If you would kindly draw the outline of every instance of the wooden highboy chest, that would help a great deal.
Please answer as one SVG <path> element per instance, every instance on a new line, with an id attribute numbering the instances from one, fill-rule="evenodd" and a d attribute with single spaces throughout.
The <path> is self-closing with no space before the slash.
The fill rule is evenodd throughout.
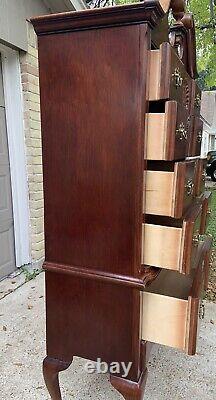
<path id="1" fill-rule="evenodd" d="M 204 191 L 204 162 L 200 157 L 202 126 L 200 115 L 201 92 L 194 80 L 197 76 L 194 21 L 192 15 L 185 12 L 184 0 L 146 0 L 136 4 L 45 16 L 32 19 L 39 41 L 39 50 L 45 213 L 45 241 L 46 251 L 44 267 L 46 275 L 47 339 L 47 356 L 44 362 L 44 377 L 52 400 L 61 400 L 58 373 L 70 366 L 74 355 L 95 361 L 100 359 L 110 365 L 114 362 L 132 363 L 128 376 L 123 378 L 123 370 L 111 374 L 111 384 L 128 400 L 143 400 L 147 371 L 146 366 L 150 351 L 150 343 L 157 343 L 182 350 L 192 356 L 196 351 L 201 294 L 207 286 L 212 239 L 205 234 L 209 209 L 210 193 Z M 170 8 L 176 21 L 171 28 L 168 24 L 168 13 Z"/>

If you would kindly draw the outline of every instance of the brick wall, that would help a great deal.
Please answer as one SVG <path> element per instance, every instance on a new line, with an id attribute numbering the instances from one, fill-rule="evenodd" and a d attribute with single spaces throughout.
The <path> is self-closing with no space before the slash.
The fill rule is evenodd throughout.
<path id="1" fill-rule="evenodd" d="M 28 52 L 20 54 L 21 76 L 23 92 L 24 110 L 24 121 L 25 137 L 27 161 L 28 182 L 30 213 L 31 249 L 31 256 L 33 262 L 41 260 L 44 256 L 44 228 L 43 217 L 44 213 L 43 204 L 43 187 L 42 164 L 41 136 L 40 115 L 39 79 L 38 76 L 38 62 L 37 39 L 32 26 L 29 22 L 28 24 Z"/>

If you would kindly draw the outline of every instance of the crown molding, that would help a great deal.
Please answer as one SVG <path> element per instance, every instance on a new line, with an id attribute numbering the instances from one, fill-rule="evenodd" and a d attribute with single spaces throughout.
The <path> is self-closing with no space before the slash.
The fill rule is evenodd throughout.
<path id="1" fill-rule="evenodd" d="M 73 12 L 55 14 L 33 18 L 31 20 L 32 23 L 38 36 L 43 35 L 80 30 L 93 29 L 131 24 L 136 24 L 147 23 L 152 28 L 156 26 L 160 20 L 165 14 L 158 0 L 144 0 L 146 1 L 134 4 L 88 10 Z"/>

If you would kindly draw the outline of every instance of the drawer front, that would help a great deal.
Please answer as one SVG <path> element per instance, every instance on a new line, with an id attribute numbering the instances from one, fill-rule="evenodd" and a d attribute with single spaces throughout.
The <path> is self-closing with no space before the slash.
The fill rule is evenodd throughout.
<path id="1" fill-rule="evenodd" d="M 192 83 L 192 93 L 191 110 L 191 114 L 198 117 L 200 116 L 201 102 L 201 91 L 197 84 L 195 80 L 193 80 Z"/>
<path id="2" fill-rule="evenodd" d="M 188 142 L 190 136 L 191 126 L 191 119 L 185 107 L 179 104 L 178 106 L 177 121 L 176 125 L 175 136 L 174 135 L 175 140 L 173 140 L 175 144 L 173 151 L 173 155 L 170 151 L 170 156 L 174 155 L 173 156 L 172 160 L 183 158 L 183 152 L 184 154 L 184 159 L 187 156 Z"/>
<path id="3" fill-rule="evenodd" d="M 195 195 L 198 196 L 199 196 L 204 192 L 205 188 L 205 179 L 206 175 L 205 170 L 205 166 L 206 160 L 204 159 L 198 159 L 196 162 L 196 170 L 195 187 Z"/>
<path id="4" fill-rule="evenodd" d="M 208 289 L 209 281 L 209 277 L 210 269 L 212 266 L 213 261 L 212 258 L 212 252 L 213 240 L 212 238 L 208 236 L 209 237 L 205 240 L 206 246 L 206 254 L 204 262 L 205 262 L 204 267 L 204 290 L 206 290 Z"/>
<path id="5" fill-rule="evenodd" d="M 149 287 L 147 292 L 142 293 L 142 319 L 141 323 L 142 331 L 142 339 L 148 341 L 172 347 L 183 350 L 193 356 L 196 352 L 196 348 L 198 328 L 198 324 L 200 305 L 200 296 L 204 286 L 209 267 L 209 254 L 211 243 L 207 240 L 200 248 L 197 258 L 197 263 L 196 274 L 193 276 L 185 277 L 171 271 L 162 271 L 156 280 Z"/>
<path id="6" fill-rule="evenodd" d="M 185 66 L 184 65 L 180 60 L 175 51 L 172 48 L 171 53 L 171 74 L 169 94 L 169 98 L 174 99 L 181 103 L 187 112 L 189 116 L 190 114 L 191 94 L 192 84 L 192 80 L 185 70 Z M 160 73 L 163 74 L 163 71 Z"/>
<path id="7" fill-rule="evenodd" d="M 164 42 L 169 42 L 169 29 L 168 18 L 168 14 L 165 14 L 165 15 L 158 23 L 151 32 L 151 41 L 153 46 L 151 47 L 157 48 Z"/>
<path id="8" fill-rule="evenodd" d="M 178 227 L 174 226 L 162 225 L 151 223 L 147 223 L 143 224 L 142 247 L 142 264 L 171 270 L 178 271 L 183 274 L 189 274 L 193 266 L 193 259 L 196 254 L 200 238 L 199 233 L 200 235 L 201 216 L 202 208 L 201 204 L 193 205 L 193 208 L 188 216 L 182 222 L 180 221 Z"/>
<path id="9" fill-rule="evenodd" d="M 200 234 L 204 235 L 206 232 L 207 227 L 208 225 L 208 221 L 212 211 L 211 210 L 211 206 L 212 192 L 208 191 L 204 193 L 202 201 L 202 214 L 201 219 Z"/>
<path id="10" fill-rule="evenodd" d="M 194 116 L 193 119 L 193 127 L 191 137 L 190 136 L 189 149 L 188 156 L 200 156 L 201 151 L 201 147 L 203 131 L 203 123 L 200 117 Z"/>
<path id="11" fill-rule="evenodd" d="M 190 123 L 187 112 L 185 110 L 181 105 L 177 105 L 177 102 L 173 101 L 167 101 L 165 104 L 165 113 L 149 113 L 146 117 L 146 131 L 147 143 L 145 159 L 152 160 L 166 160 L 171 161 L 177 159 L 182 159 L 187 156 L 188 146 L 188 140 L 190 132 Z M 156 136 L 158 140 L 155 140 Z"/>
<path id="12" fill-rule="evenodd" d="M 180 60 L 175 51 L 169 43 L 163 43 L 158 50 L 152 50 L 150 55 L 149 78 L 149 100 L 154 101 L 164 99 L 168 99 L 175 100 L 179 103 L 183 105 L 189 116 L 190 112 L 192 83 L 192 80 L 186 71 L 184 65 Z"/>
<path id="13" fill-rule="evenodd" d="M 148 170 L 146 173 L 146 185 L 144 189 L 144 207 L 143 211 L 148 214 L 166 216 L 176 218 L 181 218 L 192 202 L 194 197 L 195 177 L 195 161 L 188 162 L 184 162 L 176 163 L 173 172 L 163 171 L 152 171 Z"/>
<path id="14" fill-rule="evenodd" d="M 176 164 L 176 177 L 177 175 L 176 188 L 177 193 L 176 196 L 176 211 L 174 217 L 180 218 L 184 215 L 190 206 L 195 196 L 196 176 L 196 162 L 194 159 L 193 161 L 181 162 Z"/>
<path id="15" fill-rule="evenodd" d="M 201 152 L 201 147 L 203 132 L 203 122 L 200 118 L 195 116 L 194 125 L 194 137 L 193 154 L 191 155 L 196 156 L 200 156 Z"/>
<path id="16" fill-rule="evenodd" d="M 187 218 L 183 221 L 182 234 L 182 239 L 183 237 L 182 243 L 183 243 L 181 256 L 180 267 L 180 272 L 184 274 L 190 274 L 191 270 L 195 267 L 194 263 L 195 261 L 201 238 L 200 237 L 200 232 L 202 212 L 202 205 L 198 204 L 194 209 L 194 213 Z"/>

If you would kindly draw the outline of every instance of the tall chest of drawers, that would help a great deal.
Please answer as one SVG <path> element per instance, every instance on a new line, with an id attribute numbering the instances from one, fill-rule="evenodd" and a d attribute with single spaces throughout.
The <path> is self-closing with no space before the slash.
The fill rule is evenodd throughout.
<path id="1" fill-rule="evenodd" d="M 45 237 L 46 253 L 44 267 L 46 274 L 47 342 L 47 356 L 44 362 L 44 377 L 52 400 L 61 400 L 58 373 L 69 367 L 75 355 L 94 361 L 99 359 L 108 364 L 112 385 L 128 400 L 143 400 L 151 342 L 180 349 L 191 355 L 196 353 L 201 293 L 207 287 L 212 238 L 205 236 L 211 193 L 204 191 L 204 164 L 199 155 L 202 137 L 202 123 L 200 119 L 200 91 L 195 81 L 196 75 L 195 46 L 193 17 L 185 13 L 183 0 L 165 1 L 147 0 L 142 3 L 34 18 L 32 21 L 38 36 L 40 73 L 45 212 Z M 167 15 L 170 5 L 177 22 L 169 29 Z M 125 376 L 121 363 L 130 364 L 129 374 Z M 120 364 L 119 370 L 110 369 L 114 362 Z"/>

